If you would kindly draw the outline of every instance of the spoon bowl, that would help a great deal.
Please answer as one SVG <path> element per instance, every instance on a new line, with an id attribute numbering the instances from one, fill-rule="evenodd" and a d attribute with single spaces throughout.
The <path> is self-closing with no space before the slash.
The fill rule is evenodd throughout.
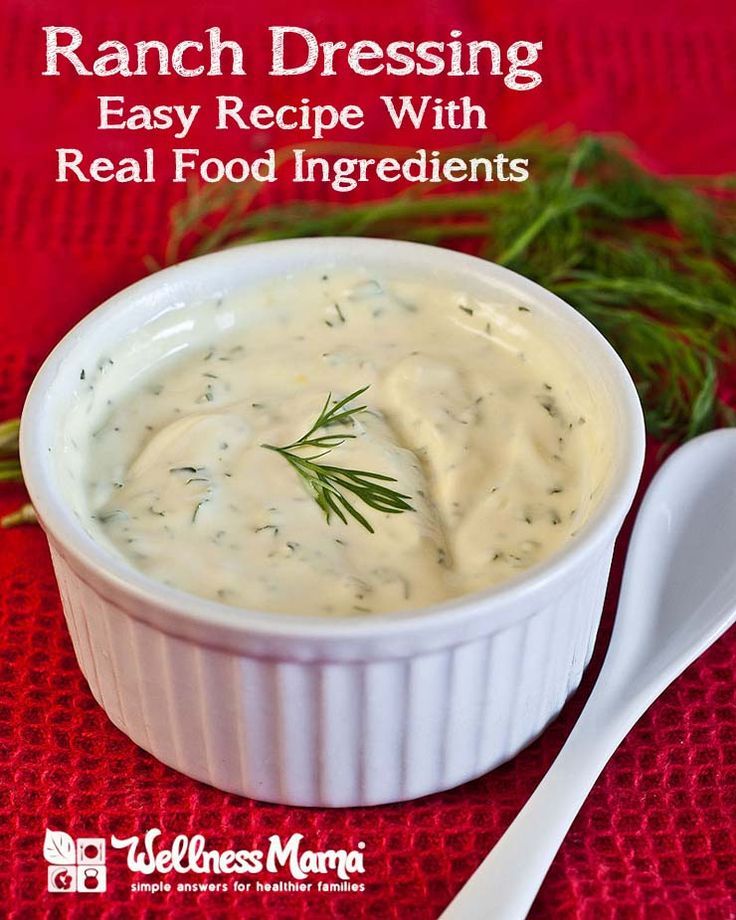
<path id="1" fill-rule="evenodd" d="M 548 773 L 503 836 L 443 914 L 441 920 L 520 920 L 525 917 L 562 841 L 599 774 L 620 743 L 651 703 L 736 620 L 736 429 L 719 430 L 694 439 L 671 456 L 656 475 L 638 513 L 627 556 L 617 616 L 605 662 L 581 716 Z"/>
<path id="2" fill-rule="evenodd" d="M 614 630 L 601 678 L 633 681 L 638 688 L 652 681 L 662 680 L 669 668 L 686 656 L 691 662 L 731 624 L 736 603 L 736 429 L 722 429 L 694 439 L 674 453 L 655 477 L 643 501 L 630 544 Z"/>

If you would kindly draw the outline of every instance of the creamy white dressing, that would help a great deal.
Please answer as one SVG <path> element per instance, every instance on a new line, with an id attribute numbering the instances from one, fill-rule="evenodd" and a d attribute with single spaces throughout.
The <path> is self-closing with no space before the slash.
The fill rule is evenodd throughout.
<path id="1" fill-rule="evenodd" d="M 534 306 L 505 295 L 484 303 L 461 290 L 421 280 L 376 277 L 364 270 L 327 270 L 273 280 L 252 290 L 177 310 L 177 330 L 189 326 L 197 331 L 185 347 L 160 348 L 148 372 L 138 373 L 114 399 L 97 397 L 97 422 L 82 447 L 90 533 L 114 545 L 136 568 L 167 584 L 232 605 L 268 611 L 345 616 L 415 608 L 506 581 L 549 556 L 576 533 L 597 501 L 606 479 L 605 427 L 573 356 L 550 337 Z M 330 392 L 336 400 L 369 385 L 360 400 L 369 407 L 341 429 L 356 436 L 331 451 L 329 463 L 394 476 L 396 490 L 410 496 L 414 510 L 394 515 L 378 512 L 353 499 L 375 530 L 371 533 L 352 520 L 346 526 L 333 515 L 330 523 L 289 464 L 262 444 L 288 445 L 309 429 Z M 169 336 L 164 316 L 154 335 L 144 327 L 129 348 L 138 353 Z M 92 394 L 111 359 L 102 360 L 84 383 Z"/>

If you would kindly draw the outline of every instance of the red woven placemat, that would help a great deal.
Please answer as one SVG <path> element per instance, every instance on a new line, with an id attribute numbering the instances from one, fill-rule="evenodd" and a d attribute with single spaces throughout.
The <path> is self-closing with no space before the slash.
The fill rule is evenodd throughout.
<path id="1" fill-rule="evenodd" d="M 627 132 L 652 166 L 665 171 L 714 172 L 736 168 L 735 22 L 731 3 L 624 2 L 593 7 L 584 0 L 493 4 L 483 0 L 372 5 L 361 11 L 336 2 L 251 9 L 241 2 L 156 4 L 5 0 L 0 50 L 5 138 L 0 219 L 3 319 L 0 340 L 0 417 L 17 414 L 33 372 L 61 334 L 103 298 L 144 273 L 140 255 L 160 249 L 168 206 L 178 192 L 170 186 L 54 185 L 54 146 L 81 146 L 91 154 L 125 155 L 149 145 L 164 149 L 171 139 L 95 133 L 97 93 L 125 93 L 132 102 L 201 102 L 222 91 L 272 103 L 304 95 L 327 103 L 360 102 L 370 112 L 364 139 L 414 143 L 384 130 L 373 101 L 380 93 L 422 92 L 455 97 L 469 92 L 488 103 L 494 132 L 505 138 L 535 123 Z M 613 584 L 594 663 L 581 691 L 540 739 L 513 762 L 462 788 L 413 803 L 369 809 L 322 811 L 264 805 L 209 789 L 164 767 L 116 730 L 93 700 L 75 662 L 41 532 L 27 527 L 0 535 L 0 732 L 2 759 L 0 814 L 1 910 L 12 916 L 184 916 L 435 918 L 497 839 L 544 773 L 574 721 L 600 660 L 616 595 Z M 736 918 L 736 634 L 725 636 L 662 696 L 620 747 L 574 824 L 532 910 L 535 918 Z M 121 852 L 109 855 L 107 895 L 47 895 L 42 840 L 47 825 L 79 836 L 125 836 L 159 826 L 169 840 L 176 833 L 201 833 L 218 849 L 262 844 L 270 833 L 302 833 L 314 849 L 366 844 L 366 893 L 333 895 L 251 894 L 133 895 Z M 268 24 L 304 24 L 326 39 L 446 38 L 450 28 L 462 28 L 467 37 L 544 40 L 544 85 L 530 94 L 514 94 L 477 79 L 435 79 L 430 85 L 346 76 L 333 83 L 310 76 L 288 86 L 265 82 L 261 44 Z M 247 80 L 111 79 L 43 78 L 42 25 L 77 25 L 90 45 L 109 38 L 182 40 L 216 24 L 254 49 Z M 186 143 L 231 156 L 293 139 L 218 132 L 204 124 Z M 425 132 L 416 136 L 416 145 L 447 145 L 470 138 Z M 20 502 L 21 490 L 2 489 L 0 513 Z M 299 191 L 282 184 L 268 193 L 285 199 Z"/>

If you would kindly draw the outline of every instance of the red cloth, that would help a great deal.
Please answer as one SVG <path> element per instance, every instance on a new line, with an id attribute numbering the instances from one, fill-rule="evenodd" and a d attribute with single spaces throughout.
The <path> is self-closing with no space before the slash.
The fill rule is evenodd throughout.
<path id="1" fill-rule="evenodd" d="M 590 4 L 584 0 L 501 2 L 494 0 L 433 0 L 355 5 L 342 2 L 253 4 L 234 1 L 100 4 L 69 0 L 5 0 L 0 35 L 0 82 L 4 95 L 0 265 L 3 282 L 0 417 L 17 414 L 32 375 L 61 334 L 105 297 L 144 273 L 141 255 L 160 251 L 169 203 L 182 192 L 175 186 L 55 185 L 55 146 L 80 146 L 90 154 L 123 156 L 153 145 L 159 152 L 176 143 L 170 137 L 95 131 L 98 94 L 125 93 L 130 103 L 203 102 L 223 91 L 274 104 L 308 95 L 315 101 L 364 104 L 370 115 L 361 139 L 438 146 L 462 143 L 472 136 L 427 132 L 401 137 L 386 130 L 375 99 L 382 93 L 425 93 L 455 97 L 467 93 L 489 104 L 492 131 L 504 138 L 536 123 L 625 132 L 638 144 L 646 161 L 659 170 L 701 173 L 734 170 L 736 24 L 731 3 L 661 0 Z M 74 660 L 43 536 L 36 528 L 21 528 L 0 535 L 0 714 L 2 763 L 0 903 L 11 916 L 178 916 L 318 917 L 435 918 L 494 843 L 545 772 L 571 726 L 599 665 L 615 599 L 613 587 L 597 653 L 582 690 L 538 741 L 509 764 L 457 790 L 408 804 L 368 809 L 325 811 L 277 807 L 226 795 L 178 775 L 137 748 L 113 727 L 91 696 Z M 619 748 L 572 827 L 534 906 L 534 918 L 736 918 L 736 632 L 724 637 L 660 698 Z M 42 840 L 47 825 L 77 835 L 129 835 L 157 825 L 167 834 L 200 832 L 216 848 L 261 846 L 270 833 L 303 833 L 314 849 L 366 842 L 366 893 L 344 895 L 133 895 L 121 852 L 108 857 L 108 894 L 89 896 L 47 895 Z M 448 29 L 460 27 L 468 38 L 543 40 L 543 86 L 527 94 L 504 90 L 497 79 L 302 78 L 266 81 L 267 24 L 295 24 L 312 28 L 322 40 L 447 38 Z M 248 78 L 43 78 L 43 24 L 80 26 L 87 48 L 105 39 L 194 38 L 215 24 L 248 46 Z M 182 144 L 232 156 L 307 138 L 216 131 L 205 121 Z M 0 493 L 0 512 L 17 506 L 23 491 L 7 486 Z M 268 195 L 284 199 L 298 191 L 280 183 Z"/>

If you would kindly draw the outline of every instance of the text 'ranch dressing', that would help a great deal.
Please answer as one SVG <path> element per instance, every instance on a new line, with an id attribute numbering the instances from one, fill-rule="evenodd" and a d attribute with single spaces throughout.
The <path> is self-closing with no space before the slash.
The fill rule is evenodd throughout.
<path id="1" fill-rule="evenodd" d="M 169 585 L 228 604 L 266 611 L 335 615 L 356 615 L 415 608 L 503 582 L 550 555 L 582 526 L 604 485 L 607 451 L 593 400 L 566 352 L 550 340 L 533 306 L 505 297 L 482 303 L 460 290 L 416 279 L 387 280 L 362 270 L 323 270 L 273 280 L 249 291 L 175 310 L 177 327 L 194 330 L 185 346 L 162 352 L 100 408 L 98 423 L 88 432 L 85 454 L 86 494 L 95 537 L 109 541 L 139 570 Z M 333 515 L 330 524 L 288 461 L 261 445 L 290 445 L 311 427 L 330 392 L 336 400 L 368 385 L 359 402 L 368 408 L 334 430 L 355 435 L 331 451 L 327 463 L 394 476 L 396 490 L 409 496 L 414 510 L 396 514 L 378 512 L 351 498 L 376 531 L 372 533 L 350 518 L 347 527 Z M 92 395 L 113 372 L 116 359 L 103 357 L 95 368 L 82 369 L 83 385 Z"/>

